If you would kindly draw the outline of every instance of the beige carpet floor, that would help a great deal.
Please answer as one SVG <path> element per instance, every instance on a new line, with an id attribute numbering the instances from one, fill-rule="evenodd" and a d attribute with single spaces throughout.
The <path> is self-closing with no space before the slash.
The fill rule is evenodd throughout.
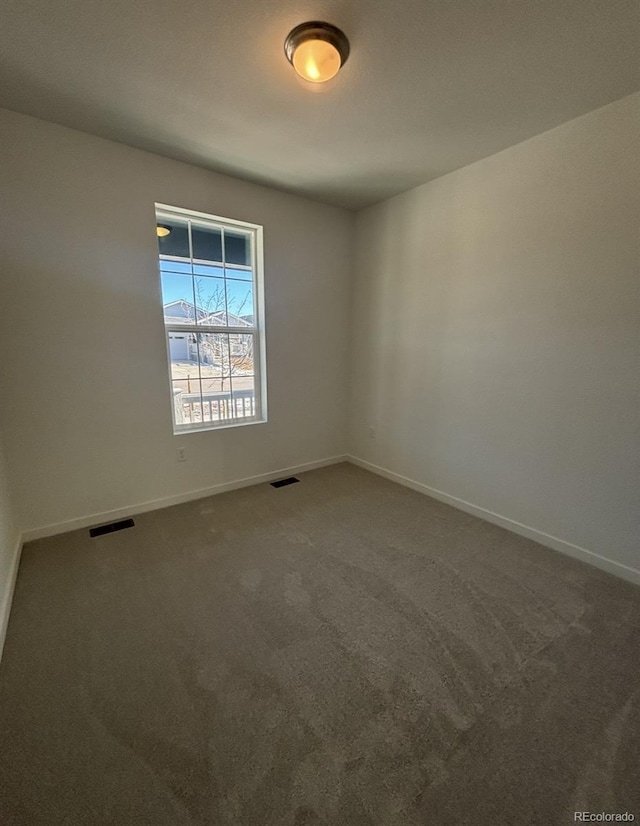
<path id="1" fill-rule="evenodd" d="M 28 544 L 24 550 L 0 677 L 0 822 L 4 826 L 307 826 L 521 826 L 569 826 L 576 811 L 632 812 L 640 820 L 640 589 L 345 463 L 301 475 L 301 483 L 277 490 L 266 484 L 139 516 L 133 529 L 91 539 L 87 529 Z"/>

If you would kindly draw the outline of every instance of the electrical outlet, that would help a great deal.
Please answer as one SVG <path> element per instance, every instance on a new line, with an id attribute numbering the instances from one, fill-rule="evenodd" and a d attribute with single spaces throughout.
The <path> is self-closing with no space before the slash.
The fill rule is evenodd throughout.
<path id="1" fill-rule="evenodd" d="M 375 440 L 376 436 L 376 428 L 372 425 L 371 424 L 368 428 L 368 433 L 369 439 L 374 440 Z"/>
<path id="2" fill-rule="evenodd" d="M 184 462 L 187 460 L 186 453 L 186 448 L 182 447 L 178 447 L 176 451 L 176 460 L 179 462 Z"/>

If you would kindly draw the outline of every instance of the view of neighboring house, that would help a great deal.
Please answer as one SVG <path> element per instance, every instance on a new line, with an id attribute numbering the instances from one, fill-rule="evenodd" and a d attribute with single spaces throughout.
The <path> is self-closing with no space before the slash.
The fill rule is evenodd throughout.
<path id="1" fill-rule="evenodd" d="M 198 324 L 221 327 L 221 334 L 206 332 L 200 333 L 200 361 L 211 365 L 223 362 L 226 354 L 223 350 L 226 346 L 225 327 L 252 328 L 253 316 L 240 316 L 221 310 L 210 313 L 183 299 L 179 299 L 164 305 L 165 322 L 172 325 L 189 324 Z M 170 358 L 172 362 L 198 360 L 198 348 L 196 333 L 188 331 L 180 332 L 174 330 L 169 333 Z M 230 356 L 242 357 L 249 351 L 252 341 L 251 336 L 232 335 L 229 342 Z"/>

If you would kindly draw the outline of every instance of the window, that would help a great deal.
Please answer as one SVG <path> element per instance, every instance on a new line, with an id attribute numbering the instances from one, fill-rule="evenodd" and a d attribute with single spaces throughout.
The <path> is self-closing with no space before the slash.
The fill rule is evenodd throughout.
<path id="1" fill-rule="evenodd" d="M 262 227 L 156 204 L 161 287 L 169 366 L 172 413 L 175 433 L 218 428 L 266 421 L 265 351 L 264 340 L 262 266 Z"/>

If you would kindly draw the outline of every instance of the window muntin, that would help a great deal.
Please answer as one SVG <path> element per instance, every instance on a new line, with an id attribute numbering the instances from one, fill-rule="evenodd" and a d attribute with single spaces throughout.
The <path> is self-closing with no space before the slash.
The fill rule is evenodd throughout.
<path id="1" fill-rule="evenodd" d="M 158 238 L 160 276 L 172 398 L 172 411 L 175 433 L 217 428 L 266 420 L 266 396 L 264 384 L 264 341 L 262 316 L 261 227 L 156 205 L 157 223 L 170 229 L 169 234 Z"/>

